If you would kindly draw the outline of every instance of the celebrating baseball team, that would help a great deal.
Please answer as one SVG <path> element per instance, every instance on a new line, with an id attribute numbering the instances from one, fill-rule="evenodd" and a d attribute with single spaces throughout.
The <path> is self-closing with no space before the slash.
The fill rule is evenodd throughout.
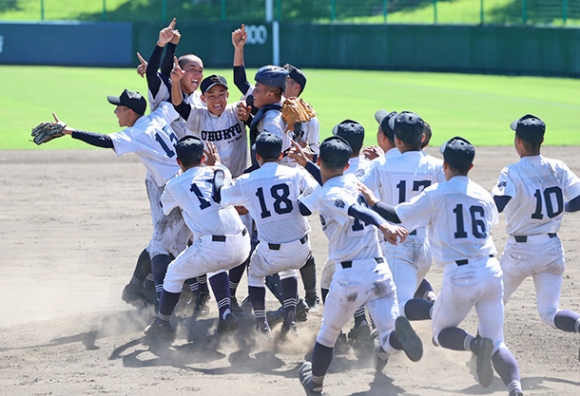
<path id="1" fill-rule="evenodd" d="M 562 161 L 543 157 L 540 152 L 547 126 L 540 118 L 527 113 L 509 124 L 520 160 L 503 168 L 491 193 L 468 178 L 476 152 L 472 144 L 460 136 L 450 138 L 440 149 L 442 160 L 423 152 L 431 137 L 432 127 L 415 112 L 377 110 L 377 146 L 363 147 L 365 128 L 354 120 L 346 119 L 332 128 L 332 136 L 319 142 L 319 122 L 313 108 L 300 98 L 308 79 L 296 66 L 263 66 L 254 74 L 255 84 L 248 82 L 244 65 L 244 47 L 247 37 L 244 25 L 231 34 L 234 48 L 233 81 L 243 96 L 239 102 L 228 105 L 229 89 L 227 78 L 215 74 L 204 78 L 204 62 L 194 54 L 175 56 L 180 36 L 175 19 L 162 30 L 148 61 L 141 57 L 137 72 L 147 80 L 150 113 L 146 116 L 147 100 L 140 93 L 126 89 L 118 96 L 109 96 L 122 131 L 108 135 L 71 128 L 53 114 L 56 122 L 42 123 L 32 131 L 37 145 L 66 134 L 93 146 L 112 149 L 116 155 L 135 153 L 147 169 L 145 183 L 150 203 L 153 233 L 121 295 L 123 300 L 139 309 L 155 306 L 155 321 L 145 329 L 145 342 L 153 351 L 170 346 L 177 336 L 171 321 L 183 291 L 190 295 L 193 315 L 208 315 L 212 291 L 217 307 L 216 337 L 226 336 L 238 331 L 238 320 L 251 305 L 255 320 L 254 338 L 283 342 L 300 337 L 298 323 L 307 320 L 309 310 L 322 309 L 322 320 L 316 341 L 299 371 L 299 381 L 307 395 L 322 395 L 324 379 L 335 353 L 346 344 L 373 354 L 374 369 L 382 372 L 391 357 L 402 352 L 414 363 L 423 357 L 423 342 L 410 323 L 431 320 L 433 345 L 457 351 L 470 351 L 476 363 L 476 377 L 481 387 L 490 387 L 496 371 L 510 396 L 523 395 L 517 361 L 504 341 L 504 306 L 525 278 L 533 277 L 539 316 L 545 324 L 565 332 L 580 333 L 580 313 L 560 308 L 560 292 L 565 265 L 564 252 L 558 233 L 564 213 L 580 210 L 580 180 Z M 311 249 L 309 221 L 316 212 L 328 241 L 328 254 L 317 286 L 315 259 Z M 509 239 L 500 257 L 490 233 L 503 211 Z M 436 292 L 426 278 L 432 262 L 443 270 L 442 288 Z M 479 320 L 477 334 L 470 334 L 460 327 L 473 307 Z M 278 309 L 266 311 L 267 288 L 281 304 Z M 246 273 L 248 290 L 237 290 Z M 343 329 L 352 320 L 352 329 Z"/>

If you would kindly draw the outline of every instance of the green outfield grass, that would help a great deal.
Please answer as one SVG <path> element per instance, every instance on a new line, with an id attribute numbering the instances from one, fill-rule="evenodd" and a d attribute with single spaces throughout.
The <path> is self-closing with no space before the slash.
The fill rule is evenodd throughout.
<path id="1" fill-rule="evenodd" d="M 497 76 L 457 74 L 332 70 L 305 70 L 309 83 L 303 96 L 317 110 L 321 126 L 321 139 L 329 135 L 333 125 L 348 118 L 361 122 L 367 130 L 366 144 L 374 144 L 377 125 L 373 116 L 377 109 L 415 111 L 431 124 L 434 132 L 432 143 L 438 144 L 459 134 L 478 146 L 511 145 L 514 138 L 508 127 L 511 121 L 527 113 L 532 113 L 542 118 L 547 124 L 546 145 L 580 145 L 580 135 L 577 124 L 580 111 L 580 81 L 575 79 Z M 137 76 L 134 69 L 120 69 L 14 66 L 0 66 L 0 118 L 2 122 L 0 149 L 74 149 L 89 148 L 85 144 L 65 137 L 39 147 L 30 142 L 30 129 L 40 122 L 50 120 L 52 110 L 67 124 L 76 128 L 96 132 L 108 133 L 121 130 L 113 113 L 114 107 L 107 102 L 106 95 L 119 95 L 124 88 L 146 92 L 146 81 Z M 212 73 L 223 74 L 231 82 L 232 70 L 206 69 L 206 75 Z M 239 98 L 239 91 L 231 85 L 231 103 Z M 248 70 L 248 75 L 252 77 L 254 70 Z"/>

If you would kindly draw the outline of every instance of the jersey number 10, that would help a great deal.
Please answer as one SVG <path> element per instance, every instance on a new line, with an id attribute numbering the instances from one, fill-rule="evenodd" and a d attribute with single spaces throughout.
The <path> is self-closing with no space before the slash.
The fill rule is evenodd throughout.
<path id="1" fill-rule="evenodd" d="M 557 216 L 563 212 L 564 203 L 563 200 L 563 196 L 561 188 L 557 186 L 547 188 L 542 192 L 538 189 L 535 190 L 534 196 L 536 199 L 536 207 L 534 212 L 531 216 L 531 218 L 536 219 L 543 219 L 542 208 L 542 197 L 545 202 L 546 214 L 549 218 L 553 218 Z M 556 199 L 555 200 L 556 208 L 554 208 L 552 197 Z"/>

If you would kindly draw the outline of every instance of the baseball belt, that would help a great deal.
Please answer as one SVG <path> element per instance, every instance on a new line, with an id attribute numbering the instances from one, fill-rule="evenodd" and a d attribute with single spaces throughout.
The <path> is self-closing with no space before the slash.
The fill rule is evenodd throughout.
<path id="1" fill-rule="evenodd" d="M 225 235 L 212 235 L 212 242 L 225 242 L 227 238 Z M 244 227 L 244 229 L 242 232 L 242 236 L 244 236 L 246 235 L 248 231 Z"/>
<path id="2" fill-rule="evenodd" d="M 340 263 L 343 268 L 344 269 L 351 268 L 352 266 L 353 261 L 342 261 L 344 262 L 340 262 Z M 384 263 L 385 261 L 383 257 L 374 258 L 374 260 L 378 263 Z"/>
<path id="3" fill-rule="evenodd" d="M 268 243 L 268 246 L 270 250 L 274 250 L 276 251 L 280 250 L 281 246 L 281 244 L 276 244 Z M 301 244 L 305 244 L 308 240 L 308 235 L 306 235 L 299 240 Z"/>
<path id="4" fill-rule="evenodd" d="M 514 238 L 516 242 L 521 243 L 526 243 L 528 239 L 528 236 L 524 235 L 514 235 Z M 554 238 L 557 237 L 557 234 L 555 233 L 549 233 L 547 234 L 550 238 Z"/>
<path id="5" fill-rule="evenodd" d="M 461 266 L 469 264 L 469 260 L 468 259 L 464 259 L 462 260 L 457 260 L 455 261 L 457 265 L 457 266 Z M 495 256 L 492 254 L 489 255 L 490 259 L 491 258 Z"/>

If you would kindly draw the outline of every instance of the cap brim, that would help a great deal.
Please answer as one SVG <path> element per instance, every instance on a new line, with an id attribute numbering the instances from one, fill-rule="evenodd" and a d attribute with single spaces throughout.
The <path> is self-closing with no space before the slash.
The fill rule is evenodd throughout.
<path id="1" fill-rule="evenodd" d="M 447 144 L 449 141 L 445 141 L 440 147 L 439 150 L 440 154 L 444 154 L 445 149 Z"/>
<path id="2" fill-rule="evenodd" d="M 338 131 L 338 125 L 335 125 L 332 130 L 332 135 L 336 136 Z"/>
<path id="3" fill-rule="evenodd" d="M 118 96 L 107 96 L 107 101 L 108 99 L 109 103 L 116 105 L 120 105 L 121 103 L 120 97 Z"/>
<path id="4" fill-rule="evenodd" d="M 388 122 L 388 125 L 390 129 L 394 131 L 395 129 L 395 121 L 397 117 L 391 117 Z"/>
<path id="5" fill-rule="evenodd" d="M 519 120 L 517 120 L 513 121 L 510 125 L 510 128 L 514 131 L 518 130 L 517 129 L 517 125 Z"/>
<path id="6" fill-rule="evenodd" d="M 377 111 L 376 110 L 374 117 L 378 124 L 381 124 L 384 118 L 389 114 L 386 110 L 382 109 L 381 109 Z"/>
<path id="7" fill-rule="evenodd" d="M 219 83 L 214 83 L 210 85 L 210 86 L 205 89 L 204 93 L 208 91 L 212 88 L 217 85 L 221 85 L 222 86 L 227 90 L 228 90 L 228 86 L 218 82 Z"/>

